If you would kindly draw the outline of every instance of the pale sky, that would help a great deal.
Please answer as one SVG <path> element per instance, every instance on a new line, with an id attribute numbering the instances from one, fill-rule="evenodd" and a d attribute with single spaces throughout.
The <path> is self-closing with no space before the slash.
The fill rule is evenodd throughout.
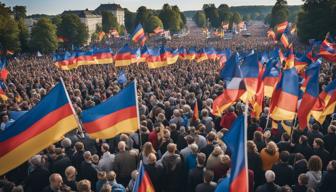
<path id="1" fill-rule="evenodd" d="M 191 10 L 197 10 L 201 9 L 203 4 L 208 3 L 213 3 L 217 6 L 222 3 L 226 3 L 230 6 L 247 5 L 274 5 L 276 0 L 217 0 L 204 1 L 200 0 L 3 0 L 2 2 L 8 6 L 23 5 L 27 7 L 28 15 L 37 13 L 42 14 L 59 14 L 66 10 L 79 10 L 88 8 L 90 10 L 94 9 L 103 3 L 115 3 L 120 4 L 123 8 L 127 8 L 132 11 L 136 11 L 138 7 L 143 5 L 148 8 L 155 9 L 160 9 L 164 3 L 168 3 L 172 5 L 178 5 L 182 11 Z M 288 5 L 298 5 L 302 4 L 302 0 L 288 0 Z"/>

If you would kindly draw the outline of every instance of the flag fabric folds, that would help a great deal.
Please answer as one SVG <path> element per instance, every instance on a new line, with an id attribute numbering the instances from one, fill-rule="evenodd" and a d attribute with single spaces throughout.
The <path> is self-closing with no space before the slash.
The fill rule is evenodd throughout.
<path id="1" fill-rule="evenodd" d="M 299 125 L 300 129 L 303 129 L 307 127 L 307 123 L 309 119 L 309 114 L 315 103 L 318 98 L 319 92 L 319 75 L 321 62 L 319 59 L 318 61 L 310 66 L 309 67 L 306 71 L 307 76 L 305 81 L 307 81 L 307 85 L 298 110 L 298 117 Z"/>
<path id="2" fill-rule="evenodd" d="M 136 43 L 140 42 L 142 46 L 143 46 L 146 40 L 146 38 L 144 30 L 141 24 L 138 24 L 133 33 L 131 37 L 132 41 Z"/>
<path id="3" fill-rule="evenodd" d="M 4 58 L 0 60 L 0 80 L 6 81 L 5 80 L 7 79 L 9 72 L 6 68 L 7 62 L 8 61 Z"/>
<path id="4" fill-rule="evenodd" d="M 276 30 L 278 34 L 281 34 L 285 32 L 287 28 L 288 24 L 288 21 L 285 21 L 281 23 L 276 26 Z"/>
<path id="5" fill-rule="evenodd" d="M 199 118 L 199 113 L 198 104 L 196 100 L 194 107 L 193 114 L 193 120 L 198 120 Z"/>
<path id="6" fill-rule="evenodd" d="M 237 192 L 235 191 L 244 192 L 248 192 L 248 167 L 247 163 L 246 140 L 246 128 L 244 125 L 244 116 L 240 114 L 234 122 L 228 133 L 227 132 L 222 139 L 228 146 L 231 152 L 231 161 L 232 163 L 231 168 L 230 175 L 224 179 L 221 183 L 219 183 L 215 191 L 216 192 Z"/>
<path id="7" fill-rule="evenodd" d="M 3 81 L 1 79 L 0 81 L 0 98 L 5 101 L 8 99 L 7 94 L 6 96 L 5 92 L 6 87 Z"/>
<path id="8" fill-rule="evenodd" d="M 248 100 L 252 98 L 256 93 L 258 84 L 258 80 L 259 68 L 258 57 L 256 53 L 255 53 L 247 55 L 244 59 L 243 62 L 240 67 L 241 72 L 244 80 L 246 89 L 247 91 L 247 95 L 246 95 Z"/>
<path id="9" fill-rule="evenodd" d="M 314 118 L 316 120 L 320 123 L 323 124 L 324 121 L 327 115 L 329 115 L 333 113 L 336 105 L 336 80 L 334 80 L 329 84 L 327 85 L 323 91 L 319 94 L 319 98 L 317 99 L 311 112 L 311 114 Z"/>
<path id="10" fill-rule="evenodd" d="M 54 58 L 55 61 L 56 59 L 55 66 L 56 66 L 62 70 L 69 70 L 74 69 L 78 67 L 78 65 L 76 57 L 76 53 L 65 52 L 64 54 L 55 55 Z"/>
<path id="11" fill-rule="evenodd" d="M 298 101 L 299 93 L 299 80 L 297 72 L 295 68 L 291 68 L 283 71 L 281 79 L 277 85 L 277 86 L 273 93 L 271 102 L 270 106 L 270 110 L 271 116 L 273 120 L 293 120 L 296 114 L 297 105 Z"/>
<path id="12" fill-rule="evenodd" d="M 138 172 L 138 175 L 133 188 L 133 192 L 155 192 L 155 191 L 154 187 L 146 170 L 145 169 L 143 164 L 141 160 Z"/>
<path id="13" fill-rule="evenodd" d="M 289 41 L 287 35 L 284 33 L 283 32 L 280 38 L 280 40 L 285 48 L 288 48 L 290 44 L 289 45 Z"/>
<path id="14" fill-rule="evenodd" d="M 137 83 L 133 82 L 122 90 L 116 95 L 108 99 L 104 102 L 96 106 L 86 110 L 81 113 L 81 117 L 84 129 L 88 133 L 91 138 L 105 139 L 112 138 L 121 133 L 128 133 L 135 132 L 138 128 L 139 125 L 138 120 L 137 102 L 136 91 L 136 84 Z"/>
<path id="15" fill-rule="evenodd" d="M 221 116 L 221 115 L 227 108 L 233 104 L 245 93 L 246 89 L 242 75 L 239 66 L 239 57 L 237 53 L 234 53 L 226 63 L 223 69 L 221 70 L 220 75 L 222 79 L 226 80 L 226 87 L 221 95 L 220 95 L 216 98 L 215 99 L 213 103 L 213 114 L 217 116 Z"/>
<path id="16" fill-rule="evenodd" d="M 118 67 L 123 66 L 127 66 L 131 64 L 132 62 L 132 49 L 127 45 L 129 44 L 125 44 L 122 48 L 118 50 L 114 57 L 115 66 Z"/>
<path id="17" fill-rule="evenodd" d="M 74 111 L 72 107 L 63 83 L 58 83 L 39 103 L 28 112 L 23 115 L 4 131 L 0 135 L 0 142 L 1 146 L 0 151 L 0 176 L 21 164 L 50 145 L 60 140 L 68 132 L 74 129 L 78 126 Z"/>
<path id="18" fill-rule="evenodd" d="M 319 53 L 322 57 L 330 62 L 336 62 L 336 43 L 334 42 L 329 41 L 327 37 L 322 43 L 320 47 L 320 53 Z"/>
<path id="19" fill-rule="evenodd" d="M 277 65 L 278 61 L 277 59 L 272 59 L 267 62 L 264 73 L 263 74 L 262 79 L 264 86 L 264 95 L 267 97 L 272 97 L 273 92 L 275 87 L 279 80 L 280 72 L 280 71 L 276 65 Z"/>

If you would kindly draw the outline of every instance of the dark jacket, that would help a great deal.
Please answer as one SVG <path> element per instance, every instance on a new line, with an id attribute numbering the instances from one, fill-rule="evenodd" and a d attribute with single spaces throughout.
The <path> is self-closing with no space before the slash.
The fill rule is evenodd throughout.
<path id="1" fill-rule="evenodd" d="M 28 192 L 34 192 L 41 191 L 46 187 L 49 185 L 49 180 L 50 172 L 47 170 L 41 167 L 38 167 L 30 173 L 26 179 L 25 184 L 25 191 Z"/>
<path id="2" fill-rule="evenodd" d="M 203 174 L 204 170 L 203 172 L 204 167 L 197 167 L 189 171 L 188 178 L 188 186 L 187 188 L 188 192 L 195 192 L 196 187 L 197 185 L 202 183 L 203 181 Z"/>
<path id="3" fill-rule="evenodd" d="M 304 159 L 297 161 L 294 165 L 294 176 L 293 181 L 296 182 L 297 182 L 297 180 L 300 174 L 305 173 L 308 171 L 307 162 L 305 159 Z"/>
<path id="4" fill-rule="evenodd" d="M 308 144 L 309 143 L 305 143 L 301 144 L 296 144 L 294 148 L 294 153 L 301 153 L 306 157 L 304 158 L 309 159 L 312 154 L 313 154 L 313 150 L 312 149 Z"/>
<path id="5" fill-rule="evenodd" d="M 163 179 L 162 174 L 163 174 L 162 170 L 163 171 L 161 166 L 154 164 L 147 164 L 149 165 L 144 165 L 144 167 L 150 178 L 156 192 L 160 192 L 161 190 L 161 182 L 165 182 L 161 179 Z"/>
<path id="6" fill-rule="evenodd" d="M 336 190 L 336 171 L 328 171 L 322 179 L 320 185 L 319 190 L 322 192 L 335 192 Z"/>
<path id="7" fill-rule="evenodd" d="M 264 175 L 262 169 L 262 162 L 259 154 L 258 153 L 250 152 L 248 154 L 248 169 L 252 170 L 254 174 L 255 185 L 257 186 L 261 185 L 264 179 Z"/>
<path id="8" fill-rule="evenodd" d="M 212 152 L 214 148 L 214 145 L 212 144 L 207 144 L 207 145 L 200 150 L 200 151 L 206 155 L 206 157 L 207 159 Z"/>
<path id="9" fill-rule="evenodd" d="M 169 155 L 164 156 L 162 160 L 163 170 L 163 177 L 165 180 L 163 183 L 162 187 L 164 191 L 181 191 L 181 185 L 183 181 L 183 163 L 181 158 L 180 155 L 176 154 L 170 155 L 172 154 L 167 154 Z"/>
<path id="10" fill-rule="evenodd" d="M 262 185 L 258 187 L 257 186 L 256 192 L 280 192 L 281 188 L 280 186 L 274 183 L 266 183 Z"/>
<path id="11" fill-rule="evenodd" d="M 210 183 L 202 183 L 197 185 L 195 192 L 211 192 L 215 191 L 216 187 L 216 183 L 212 182 Z"/>
<path id="12" fill-rule="evenodd" d="M 77 151 L 79 152 L 75 152 L 72 157 L 71 160 L 72 163 L 74 167 L 78 170 L 80 168 L 81 164 L 84 160 L 83 154 L 85 153 L 82 151 Z"/>
<path id="13" fill-rule="evenodd" d="M 329 162 L 330 153 L 325 149 L 323 148 L 318 148 L 320 149 L 315 149 L 313 150 L 313 154 L 319 156 L 321 158 L 323 165 L 323 169 L 325 170 Z"/>
<path id="14" fill-rule="evenodd" d="M 304 185 L 300 185 L 296 184 L 296 185 L 292 187 L 293 191 L 294 192 L 306 192 L 307 191 L 307 187 Z"/>
<path id="15" fill-rule="evenodd" d="M 93 164 L 85 161 L 83 161 L 80 167 L 79 172 L 79 180 L 85 179 L 89 180 L 92 184 L 91 186 L 93 190 L 95 186 L 94 184 L 97 182 L 97 170 L 91 165 Z"/>
<path id="16" fill-rule="evenodd" d="M 336 145 L 336 134 L 329 133 L 322 138 L 323 139 L 325 148 L 329 153 L 333 153 L 334 150 Z"/>
<path id="17" fill-rule="evenodd" d="M 293 177 L 294 179 L 294 171 L 292 166 L 287 163 L 282 162 L 276 163 L 278 164 L 273 165 L 272 169 L 274 172 L 276 176 L 275 179 L 275 183 L 276 183 L 281 186 L 288 185 L 290 186 L 295 183 L 294 182 Z"/>
<path id="18" fill-rule="evenodd" d="M 113 164 L 113 169 L 119 177 L 130 177 L 132 171 L 136 169 L 137 169 L 137 159 L 136 155 L 131 154 L 129 151 L 124 151 L 126 152 L 119 152 L 115 157 L 114 166 Z"/>
<path id="19" fill-rule="evenodd" d="M 57 173 L 61 174 L 61 175 L 64 179 L 65 175 L 65 170 L 69 165 L 70 167 L 71 163 L 70 159 L 66 156 L 59 156 L 54 162 L 51 168 L 51 172 L 53 173 Z"/>

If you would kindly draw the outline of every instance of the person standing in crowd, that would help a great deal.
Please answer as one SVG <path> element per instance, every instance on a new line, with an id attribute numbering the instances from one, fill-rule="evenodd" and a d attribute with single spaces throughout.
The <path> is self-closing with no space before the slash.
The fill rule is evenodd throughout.
<path id="1" fill-rule="evenodd" d="M 25 191 L 30 192 L 41 191 L 47 186 L 49 182 L 48 179 L 50 175 L 50 172 L 45 168 L 44 167 L 43 157 L 40 155 L 35 155 L 30 159 L 31 169 L 30 174 L 29 172 L 28 176 L 25 181 Z"/>
<path id="2" fill-rule="evenodd" d="M 90 151 L 85 151 L 83 155 L 84 156 L 84 160 L 81 164 L 79 171 L 79 179 L 81 180 L 86 179 L 90 181 L 90 183 L 96 183 L 98 179 L 97 178 L 97 171 L 94 167 L 93 163 L 92 162 L 92 156 Z M 92 184 L 92 189 L 93 191 L 94 187 Z"/>
<path id="3" fill-rule="evenodd" d="M 325 175 L 322 178 L 319 188 L 320 191 L 327 192 L 332 192 L 336 191 L 336 160 L 331 160 L 333 161 L 330 161 L 327 167 L 327 171 Z"/>
<path id="4" fill-rule="evenodd" d="M 124 186 L 127 186 L 128 183 L 131 178 L 131 172 L 137 168 L 137 161 L 136 154 L 133 153 L 135 152 L 127 151 L 126 148 L 126 144 L 124 141 L 120 141 L 118 144 L 118 148 L 119 152 L 115 157 L 115 159 L 113 167 L 114 172 L 117 174 L 117 181 Z"/>
<path id="5" fill-rule="evenodd" d="M 209 170 L 206 170 L 204 173 L 203 179 L 203 183 L 197 185 L 195 191 L 196 192 L 214 192 L 216 188 L 216 184 L 217 183 L 213 182 L 214 175 L 213 171 Z"/>
<path id="6" fill-rule="evenodd" d="M 265 171 L 270 170 L 274 164 L 278 162 L 279 158 L 279 154 L 277 146 L 273 141 L 272 141 L 268 143 L 266 147 L 261 150 L 260 155 L 262 162 L 262 169 Z"/>
<path id="7" fill-rule="evenodd" d="M 55 173 L 51 175 L 50 174 L 49 181 L 50 185 L 48 187 L 44 188 L 42 192 L 56 192 L 61 191 L 61 190 L 63 183 L 62 176 L 59 174 Z"/>
<path id="8" fill-rule="evenodd" d="M 275 177 L 276 177 L 275 173 L 271 170 L 267 170 L 265 173 L 265 175 L 266 183 L 257 187 L 256 192 L 276 192 L 280 191 L 281 187 L 275 183 Z"/>
<path id="9" fill-rule="evenodd" d="M 306 174 L 308 177 L 308 182 L 307 186 L 308 188 L 317 189 L 317 187 L 321 181 L 322 175 L 322 162 L 321 158 L 315 155 L 313 156 L 311 156 L 308 162 L 308 171 Z"/>
<path id="10" fill-rule="evenodd" d="M 108 144 L 107 143 L 103 143 L 101 146 L 101 151 L 103 155 L 99 161 L 98 165 L 98 169 L 101 171 L 105 171 L 107 172 L 112 170 L 113 169 L 113 165 L 115 157 L 115 155 L 110 153 L 110 148 Z"/>
<path id="11" fill-rule="evenodd" d="M 277 163 L 273 165 L 272 170 L 275 173 L 276 177 L 275 183 L 276 183 L 281 186 L 287 185 L 291 185 L 290 186 L 294 184 L 294 171 L 292 166 L 290 164 L 289 166 L 289 161 L 290 155 L 288 151 L 282 151 L 280 154 L 280 161 Z"/>

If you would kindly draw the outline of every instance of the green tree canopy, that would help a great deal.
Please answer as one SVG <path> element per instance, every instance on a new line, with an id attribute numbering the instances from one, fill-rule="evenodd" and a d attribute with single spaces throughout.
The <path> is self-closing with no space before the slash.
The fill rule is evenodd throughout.
<path id="1" fill-rule="evenodd" d="M 219 14 L 218 10 L 215 6 L 214 4 L 207 4 L 203 5 L 203 11 L 204 11 L 207 18 L 207 20 L 208 18 L 212 27 L 217 28 L 219 27 L 221 23 Z"/>
<path id="2" fill-rule="evenodd" d="M 144 6 L 142 6 L 137 9 L 136 22 L 136 26 L 139 23 L 144 24 L 147 19 L 151 16 L 151 12 Z"/>
<path id="3" fill-rule="evenodd" d="M 0 15 L 0 49 L 4 51 L 11 50 L 16 51 L 20 49 L 19 34 L 20 32 L 17 24 L 9 15 L 5 16 L 4 15 Z"/>
<path id="4" fill-rule="evenodd" d="M 117 21 L 117 18 L 110 12 L 102 12 L 102 27 L 104 32 L 108 32 L 112 29 L 117 29 L 118 31 L 119 25 Z"/>
<path id="5" fill-rule="evenodd" d="M 277 1 L 272 9 L 271 16 L 271 21 L 270 25 L 271 27 L 275 27 L 278 24 L 288 20 L 288 16 L 289 14 L 288 10 L 287 1 L 285 0 L 277 0 Z"/>
<path id="6" fill-rule="evenodd" d="M 89 36 L 88 34 L 88 30 L 85 24 L 81 23 L 80 19 L 77 15 L 71 14 L 66 14 L 62 15 L 62 20 L 58 28 L 58 32 L 57 34 L 64 37 L 65 39 L 64 45 L 68 48 L 72 47 L 72 45 L 76 46 L 77 47 L 81 46 L 86 43 Z"/>
<path id="7" fill-rule="evenodd" d="M 184 26 L 186 22 L 185 16 L 184 15 L 177 6 L 171 6 L 168 4 L 164 4 L 163 7 L 159 13 L 159 17 L 163 24 L 164 29 L 169 30 L 173 32 L 177 32 L 181 30 Z"/>
<path id="8" fill-rule="evenodd" d="M 163 24 L 159 17 L 157 16 L 151 16 L 145 23 L 145 30 L 148 32 L 153 32 L 154 29 L 158 27 L 159 27 L 163 28 Z"/>
<path id="9" fill-rule="evenodd" d="M 336 0 L 324 1 L 318 1 L 306 0 L 303 6 L 301 11 L 298 16 L 298 21 L 297 25 L 298 29 L 298 35 L 301 41 L 306 41 L 312 38 L 317 39 L 323 39 L 328 32 L 332 34 L 336 34 L 336 23 L 335 19 L 336 11 Z"/>
<path id="10" fill-rule="evenodd" d="M 22 18 L 20 18 L 17 22 L 19 30 L 19 39 L 21 47 L 21 51 L 26 52 L 29 50 L 29 43 L 28 45 L 29 37 L 29 32 L 27 27 L 24 22 L 24 19 Z"/>
<path id="11" fill-rule="evenodd" d="M 25 6 L 14 6 L 13 8 L 13 12 L 15 20 L 24 19 L 26 16 L 26 11 L 27 13 L 26 8 Z"/>
<path id="12" fill-rule="evenodd" d="M 234 12 L 232 16 L 232 19 L 233 23 L 238 24 L 242 21 L 242 19 L 239 13 L 238 12 Z"/>
<path id="13" fill-rule="evenodd" d="M 32 29 L 31 38 L 30 44 L 33 51 L 39 51 L 43 53 L 49 53 L 54 51 L 57 49 L 58 41 L 57 43 L 56 27 L 51 21 L 50 19 L 46 18 L 41 18 L 33 27 Z"/>
<path id="14" fill-rule="evenodd" d="M 202 28 L 206 27 L 206 17 L 203 11 L 200 11 L 196 12 L 196 13 L 193 18 L 194 22 L 198 25 L 197 26 Z"/>
<path id="15" fill-rule="evenodd" d="M 127 9 L 125 9 L 125 26 L 126 30 L 130 33 L 133 32 L 134 29 L 136 24 L 136 14 L 132 12 L 131 12 Z"/>

